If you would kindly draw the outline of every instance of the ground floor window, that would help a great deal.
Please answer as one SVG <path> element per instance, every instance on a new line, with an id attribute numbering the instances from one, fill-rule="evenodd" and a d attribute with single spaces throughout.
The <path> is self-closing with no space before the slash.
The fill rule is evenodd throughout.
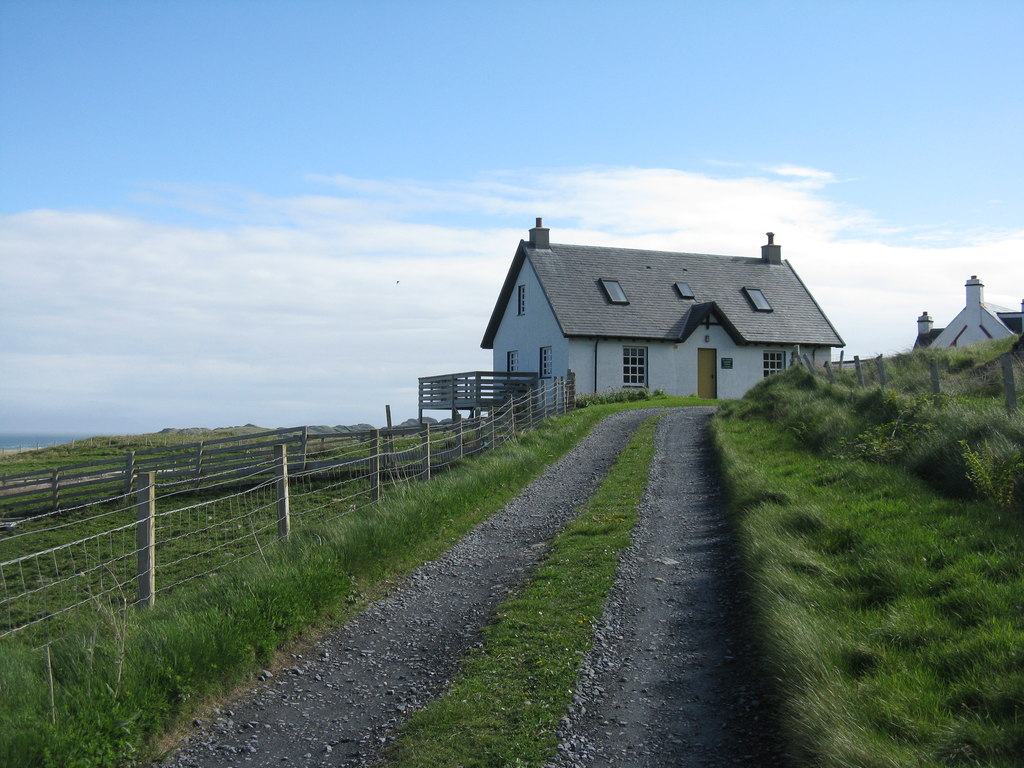
<path id="1" fill-rule="evenodd" d="M 514 372 L 519 370 L 518 363 L 518 350 L 511 350 L 507 352 L 506 369 L 509 372 Z"/>
<path id="2" fill-rule="evenodd" d="M 552 347 L 540 347 L 539 370 L 541 378 L 550 378 L 552 375 Z"/>
<path id="3" fill-rule="evenodd" d="M 623 386 L 647 386 L 647 347 L 623 347 Z"/>
<path id="4" fill-rule="evenodd" d="M 780 372 L 785 369 L 785 352 L 779 351 L 763 352 L 763 376 L 767 377 L 772 374 Z"/>

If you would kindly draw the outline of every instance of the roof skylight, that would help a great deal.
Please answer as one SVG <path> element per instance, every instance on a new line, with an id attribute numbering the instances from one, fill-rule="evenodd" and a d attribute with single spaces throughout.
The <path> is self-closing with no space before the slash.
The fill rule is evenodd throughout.
<path id="1" fill-rule="evenodd" d="M 606 279 L 601 279 L 600 282 L 607 295 L 609 300 L 613 303 L 622 304 L 628 304 L 629 302 L 619 281 Z"/>
<path id="2" fill-rule="evenodd" d="M 748 299 L 751 303 L 756 311 L 765 312 L 772 312 L 773 308 L 761 290 L 756 288 L 744 287 L 743 289 Z"/>
<path id="3" fill-rule="evenodd" d="M 688 282 L 676 282 L 674 285 L 681 298 L 686 299 L 694 299 L 695 295 Z"/>

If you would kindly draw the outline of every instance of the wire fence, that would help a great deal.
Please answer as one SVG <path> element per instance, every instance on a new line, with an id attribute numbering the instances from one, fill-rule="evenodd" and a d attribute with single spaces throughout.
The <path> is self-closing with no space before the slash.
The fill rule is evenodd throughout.
<path id="1" fill-rule="evenodd" d="M 976 365 L 967 357 L 960 358 L 923 355 L 900 355 L 888 358 L 881 356 L 861 360 L 858 356 L 846 361 L 826 363 L 823 368 L 814 368 L 796 351 L 793 356 L 812 371 L 828 377 L 831 382 L 853 388 L 874 388 L 891 389 L 910 395 L 931 397 L 938 401 L 957 400 L 983 402 L 996 402 L 1001 400 L 1010 414 L 1020 413 L 1021 404 L 1020 394 L 1024 381 L 1024 355 L 1009 352 L 982 365 Z"/>
<path id="2" fill-rule="evenodd" d="M 152 604 L 160 594 L 181 588 L 232 563 L 257 556 L 287 537 L 293 527 L 337 519 L 376 503 L 389 486 L 426 481 L 460 461 L 513 440 L 548 417 L 570 411 L 576 402 L 570 381 L 549 390 L 537 389 L 506 401 L 485 416 L 457 420 L 445 425 L 424 425 L 416 431 L 375 431 L 342 441 L 327 442 L 315 453 L 307 451 L 300 461 L 291 460 L 284 442 L 269 457 L 262 452 L 250 465 L 225 468 L 219 476 L 208 474 L 199 488 L 191 475 L 160 480 L 157 472 L 137 473 L 133 489 L 70 508 L 60 508 L 21 518 L 0 531 L 0 637 L 29 633 L 42 644 L 61 633 L 63 626 L 90 611 L 117 612 Z"/>

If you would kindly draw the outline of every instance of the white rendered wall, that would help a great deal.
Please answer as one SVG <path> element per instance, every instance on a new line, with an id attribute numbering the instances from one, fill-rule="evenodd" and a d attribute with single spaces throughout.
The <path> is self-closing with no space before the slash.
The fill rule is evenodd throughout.
<path id="1" fill-rule="evenodd" d="M 577 393 L 606 392 L 623 389 L 623 346 L 642 346 L 648 349 L 648 388 L 653 391 L 659 389 L 669 394 L 685 396 L 697 394 L 698 348 L 711 348 L 716 350 L 716 367 L 717 397 L 727 399 L 739 398 L 763 378 L 763 352 L 783 352 L 786 368 L 790 365 L 792 347 L 776 345 L 752 346 L 737 346 L 721 327 L 712 326 L 708 329 L 699 329 L 683 344 L 622 339 L 573 339 L 569 341 L 568 367 L 576 373 Z M 829 347 L 802 347 L 801 352 L 809 357 L 813 364 L 821 365 L 832 356 Z M 722 358 L 732 358 L 732 368 L 722 369 Z M 597 385 L 595 385 L 595 347 L 597 354 Z"/>
<path id="2" fill-rule="evenodd" d="M 541 347 L 548 346 L 552 347 L 552 372 L 555 377 L 566 375 L 569 368 L 568 359 L 568 341 L 563 335 L 531 265 L 527 259 L 521 269 L 493 342 L 493 371 L 506 371 L 507 351 L 514 350 L 518 352 L 520 371 L 539 372 Z M 525 315 L 518 315 L 518 285 L 524 285 L 526 289 Z"/>

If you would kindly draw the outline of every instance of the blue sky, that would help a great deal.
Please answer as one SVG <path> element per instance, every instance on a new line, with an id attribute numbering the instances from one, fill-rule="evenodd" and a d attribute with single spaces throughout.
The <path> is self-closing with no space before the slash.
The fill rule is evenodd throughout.
<path id="1" fill-rule="evenodd" d="M 402 418 L 414 414 L 416 376 L 491 366 L 478 344 L 509 260 L 536 215 L 544 217 L 555 241 L 756 255 L 769 229 L 848 343 L 847 355 L 896 351 L 912 345 L 916 316 L 927 308 L 941 326 L 963 305 L 963 281 L 978 273 L 990 301 L 1014 308 L 1024 297 L 1024 195 L 1020 181 L 1024 167 L 1024 4 L 1017 2 L 537 2 L 115 1 L 0 0 L 0 429 L 122 432 L 254 422 L 265 426 L 380 421 L 385 402 Z"/>

